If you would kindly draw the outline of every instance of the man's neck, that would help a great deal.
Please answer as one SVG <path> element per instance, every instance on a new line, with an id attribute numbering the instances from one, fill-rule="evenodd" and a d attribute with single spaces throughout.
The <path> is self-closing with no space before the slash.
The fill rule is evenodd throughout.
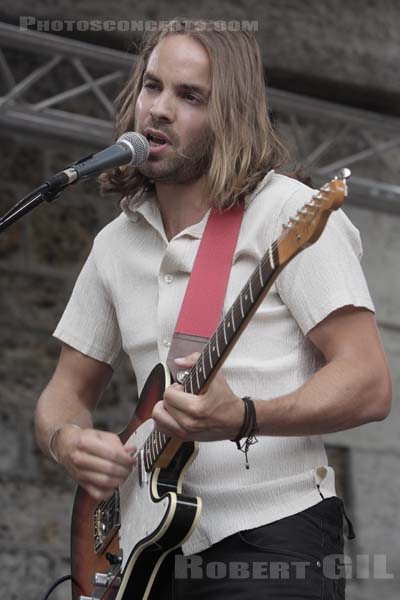
<path id="1" fill-rule="evenodd" d="M 156 183 L 156 193 L 167 239 L 169 240 L 186 228 L 198 222 L 203 218 L 210 206 L 204 190 L 204 179 L 201 178 L 195 181 L 183 184 L 171 183 Z"/>

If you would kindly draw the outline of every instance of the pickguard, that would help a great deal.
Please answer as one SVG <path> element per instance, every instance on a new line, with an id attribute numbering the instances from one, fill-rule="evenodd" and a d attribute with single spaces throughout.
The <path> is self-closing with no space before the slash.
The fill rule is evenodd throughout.
<path id="1" fill-rule="evenodd" d="M 156 494 L 155 483 L 157 470 L 146 474 L 143 464 L 141 469 L 138 464 L 129 477 L 120 488 L 120 510 L 121 526 L 119 531 L 120 545 L 123 552 L 122 561 L 122 569 L 124 569 L 130 554 L 137 544 L 152 534 L 160 527 L 168 512 L 171 502 L 169 495 L 156 502 L 152 495 Z M 148 419 L 128 439 L 127 444 L 136 446 L 138 452 L 154 428 L 154 420 Z M 153 542 L 159 536 L 152 537 Z"/>

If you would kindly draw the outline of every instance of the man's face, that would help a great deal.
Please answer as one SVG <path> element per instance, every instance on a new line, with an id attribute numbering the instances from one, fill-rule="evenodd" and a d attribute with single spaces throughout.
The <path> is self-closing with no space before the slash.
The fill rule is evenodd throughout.
<path id="1" fill-rule="evenodd" d="M 142 88 L 138 97 L 135 110 L 136 130 L 146 136 L 150 143 L 150 152 L 148 160 L 138 168 L 140 172 L 154 181 L 180 183 L 196 180 L 208 170 L 211 149 L 210 144 L 210 130 L 208 110 L 208 101 L 211 84 L 210 64 L 207 52 L 201 43 L 185 35 L 169 35 L 158 43 L 151 54 L 144 75 Z M 152 133 L 155 137 L 164 138 L 164 143 L 157 145 L 157 140 L 152 141 Z"/>

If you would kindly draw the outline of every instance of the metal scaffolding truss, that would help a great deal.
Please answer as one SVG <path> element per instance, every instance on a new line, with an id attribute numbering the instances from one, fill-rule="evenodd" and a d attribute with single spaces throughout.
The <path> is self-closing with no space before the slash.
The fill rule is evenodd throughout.
<path id="1" fill-rule="evenodd" d="M 126 78 L 135 60 L 134 55 L 45 33 L 21 30 L 17 27 L 0 23 L 0 128 L 50 139 L 56 138 L 81 143 L 96 150 L 109 144 L 112 138 L 113 97 L 117 88 Z M 352 169 L 350 202 L 375 210 L 400 213 L 400 119 L 393 117 L 269 88 L 268 95 L 273 116 L 277 126 L 292 151 L 296 153 L 306 172 L 310 173 L 316 186 L 333 176 L 341 167 L 346 166 Z M 28 72 L 21 70 L 21 64 L 28 65 Z"/>
<path id="2" fill-rule="evenodd" d="M 348 167 L 352 170 L 350 203 L 379 211 L 400 213 L 400 119 L 369 111 L 349 107 L 278 90 L 269 90 L 272 108 L 280 131 L 293 153 L 297 155 L 304 171 L 310 174 L 314 183 L 319 185 L 331 177 L 342 167 Z"/>
<path id="3" fill-rule="evenodd" d="M 31 31 L 22 31 L 17 27 L 0 22 L 0 74 L 3 94 L 0 98 L 0 126 L 10 130 L 43 135 L 86 144 L 98 148 L 108 144 L 112 137 L 112 120 L 113 108 L 108 86 L 112 83 L 122 80 L 131 67 L 134 59 L 132 55 L 48 34 Z M 14 73 L 23 56 L 34 63 L 28 73 L 23 73 L 22 78 L 17 81 Z M 91 73 L 92 68 L 102 72 L 100 76 L 94 78 Z"/>

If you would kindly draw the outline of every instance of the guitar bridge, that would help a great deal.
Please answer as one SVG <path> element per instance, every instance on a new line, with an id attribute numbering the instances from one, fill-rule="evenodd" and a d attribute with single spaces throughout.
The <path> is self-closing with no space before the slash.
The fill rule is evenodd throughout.
<path id="1" fill-rule="evenodd" d="M 95 553 L 98 554 L 104 551 L 120 527 L 120 507 L 119 492 L 117 489 L 109 499 L 101 502 L 96 508 L 93 514 L 94 548 Z"/>

